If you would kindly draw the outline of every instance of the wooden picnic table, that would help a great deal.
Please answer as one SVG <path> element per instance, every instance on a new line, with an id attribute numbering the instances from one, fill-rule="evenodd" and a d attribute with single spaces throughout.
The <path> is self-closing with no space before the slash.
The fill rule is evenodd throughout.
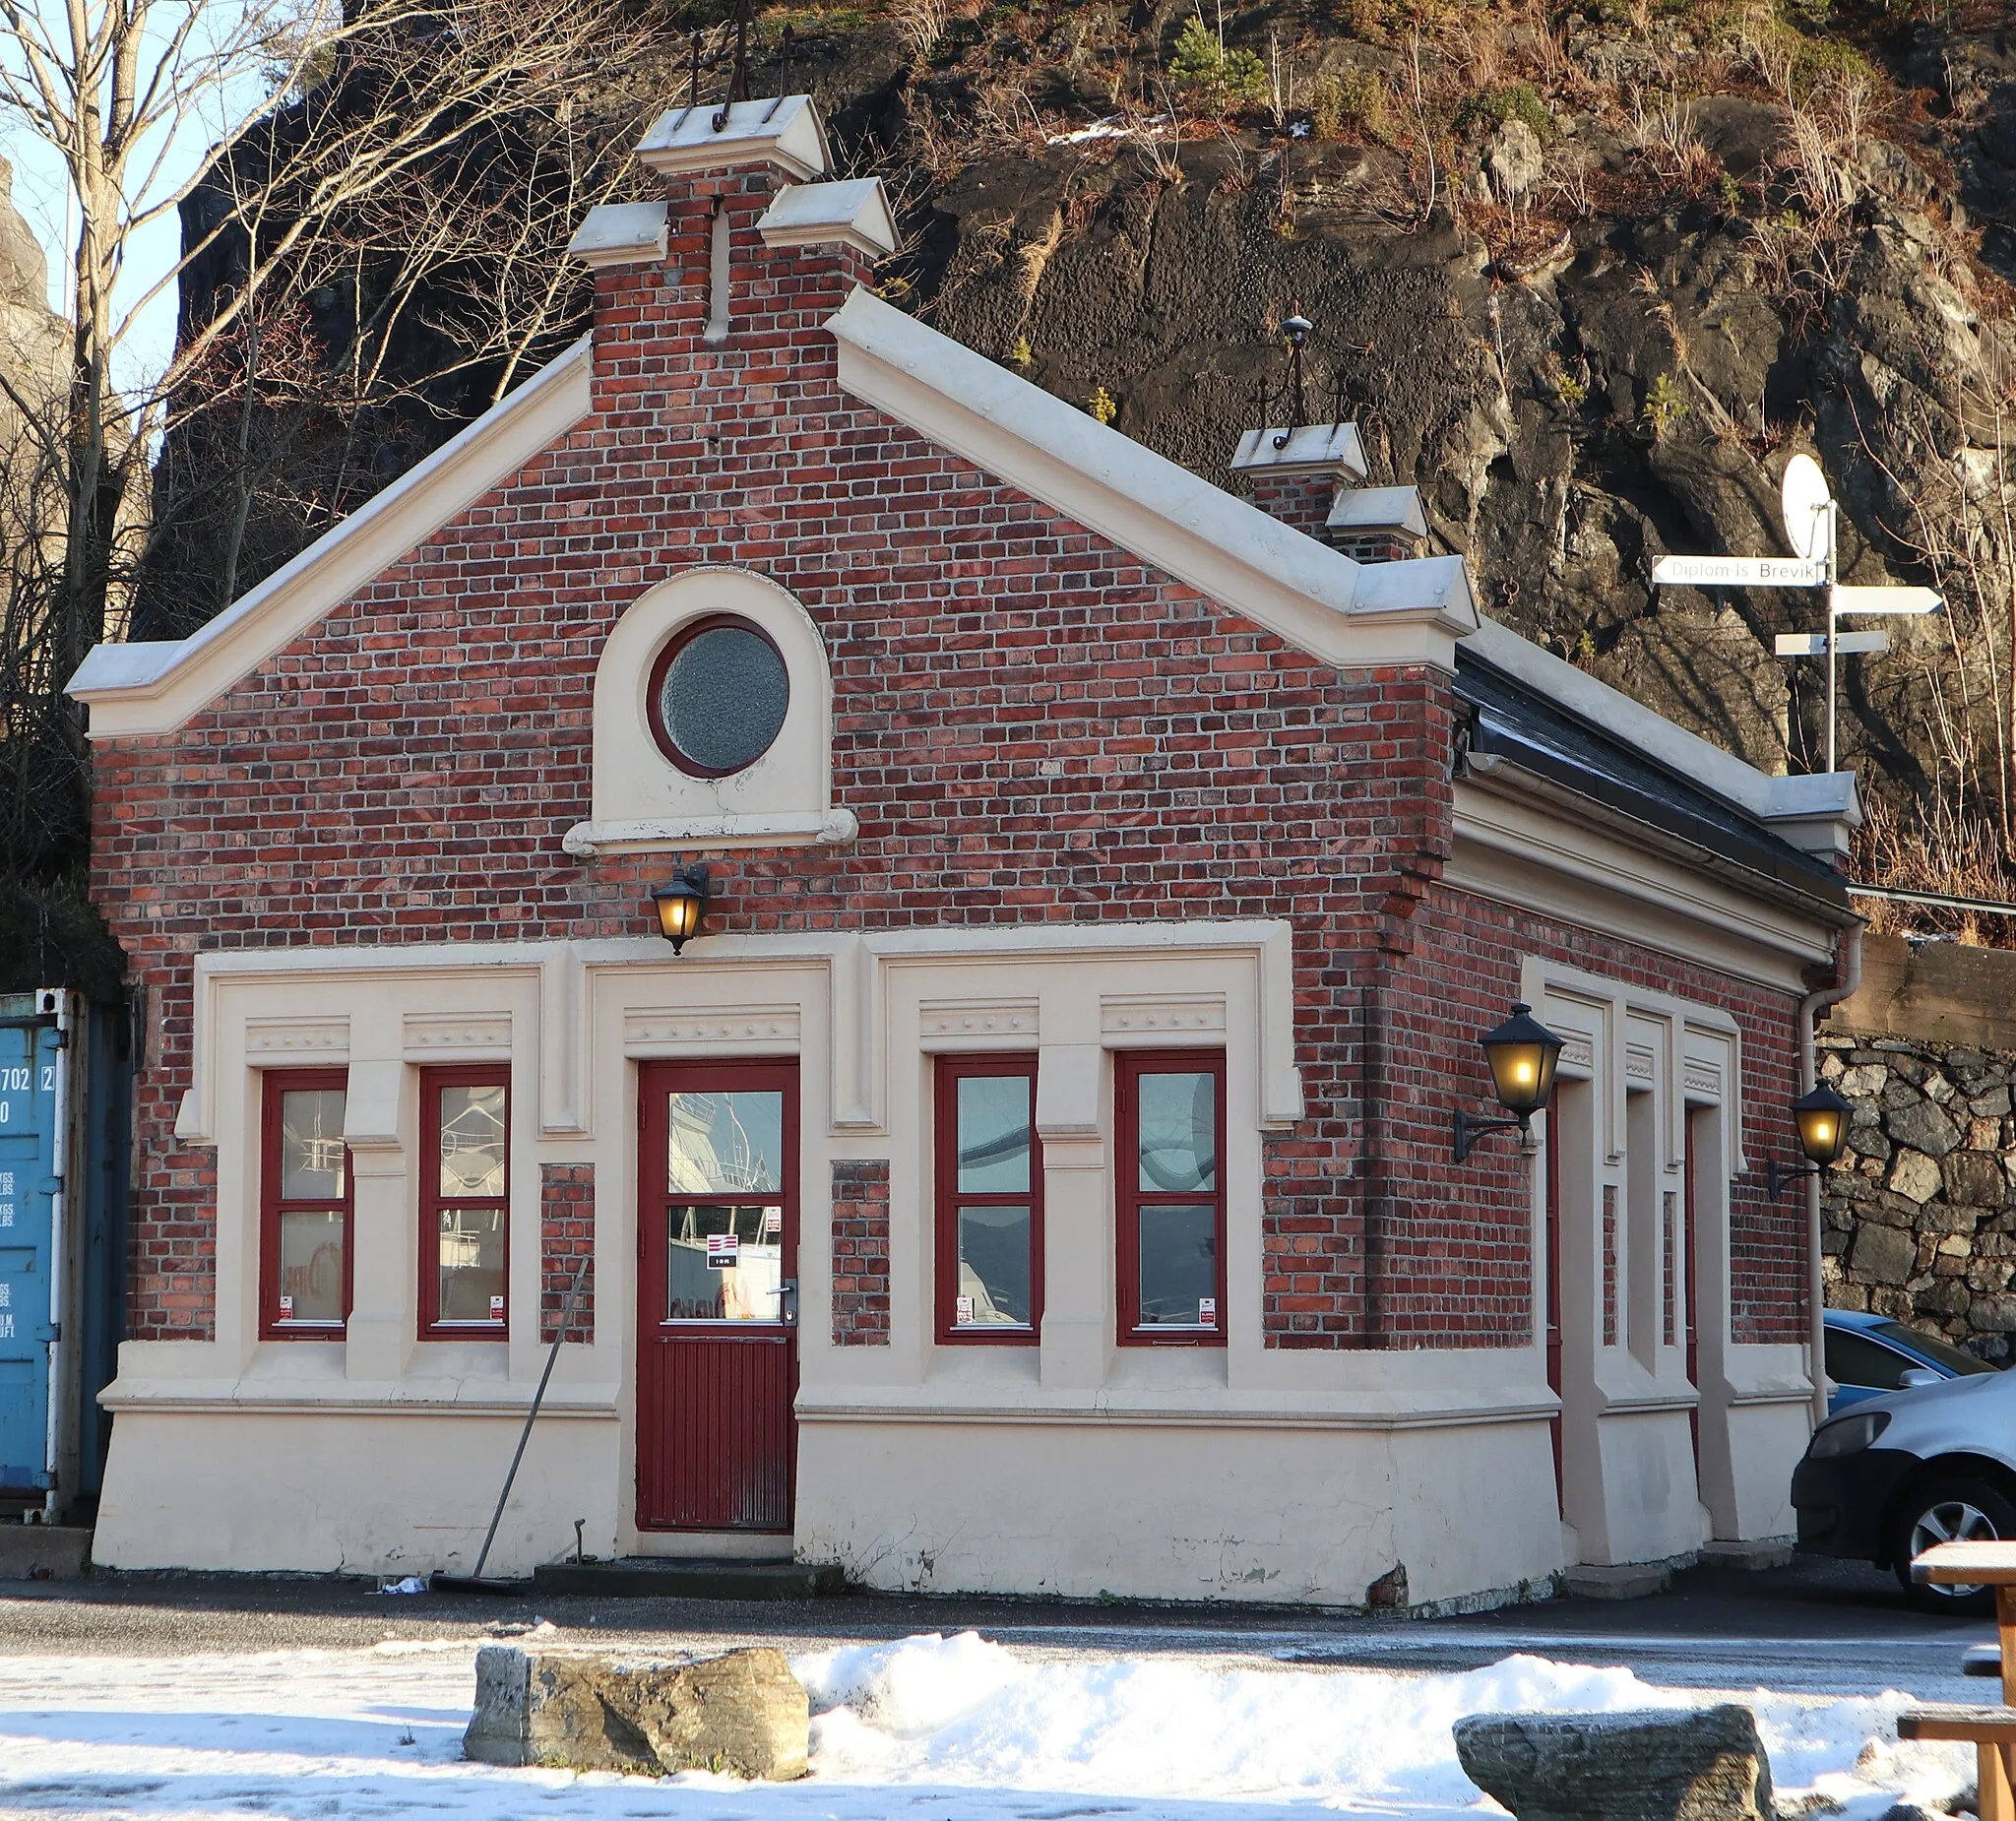
<path id="1" fill-rule="evenodd" d="M 2016 1821 L 2016 1540 L 1960 1541 L 1938 1543 L 1913 1560 L 1913 1578 L 1935 1585 L 1991 1587 L 1994 1591 L 1996 1623 L 2001 1655 L 2002 1709 L 1964 1708 L 1920 1710 L 1899 1717 L 1899 1738 L 1969 1741 L 1977 1745 L 1979 1784 L 1977 1811 L 1981 1821 Z"/>

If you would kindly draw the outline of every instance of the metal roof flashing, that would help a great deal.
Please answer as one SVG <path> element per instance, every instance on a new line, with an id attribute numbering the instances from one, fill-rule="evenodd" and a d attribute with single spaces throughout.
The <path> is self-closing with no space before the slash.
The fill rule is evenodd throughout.
<path id="1" fill-rule="evenodd" d="M 1478 653 L 1471 641 L 1458 654 L 1457 694 L 1476 711 L 1469 743 L 1470 764 L 1480 773 L 1497 759 L 1605 811 L 1765 883 L 1773 895 L 1790 894 L 1809 904 L 1822 905 L 1844 922 L 1854 920 L 1845 879 L 1824 853 L 1805 848 L 1749 805 L 1740 804 L 1701 780 L 1676 773 L 1661 761 L 1533 688 Z"/>

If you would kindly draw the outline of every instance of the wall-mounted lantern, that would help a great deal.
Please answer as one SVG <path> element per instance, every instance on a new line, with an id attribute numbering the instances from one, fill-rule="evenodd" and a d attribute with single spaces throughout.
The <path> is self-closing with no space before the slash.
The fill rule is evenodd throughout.
<path id="1" fill-rule="evenodd" d="M 675 955 L 681 952 L 685 942 L 700 932 L 709 897 L 710 874 L 706 864 L 695 864 L 681 868 L 670 883 L 653 889 L 650 896 L 659 923 L 661 934 L 671 943 Z"/>
<path id="2" fill-rule="evenodd" d="M 1529 1004 L 1516 1002 L 1510 1017 L 1480 1039 L 1492 1077 L 1496 1098 L 1511 1117 L 1503 1119 L 1480 1119 L 1460 1111 L 1455 1114 L 1454 1157 L 1459 1163 L 1467 1160 L 1478 1139 L 1492 1132 L 1518 1129 L 1522 1144 L 1530 1142 L 1530 1119 L 1548 1102 L 1564 1041 L 1532 1017 Z"/>
<path id="3" fill-rule="evenodd" d="M 1853 1109 L 1846 1099 L 1823 1083 L 1794 1101 L 1790 1108 L 1801 1150 L 1808 1162 L 1804 1167 L 1782 1171 L 1775 1158 L 1766 1161 L 1766 1194 L 1773 1199 L 1791 1182 L 1818 1175 L 1838 1159 L 1844 1147 Z"/>

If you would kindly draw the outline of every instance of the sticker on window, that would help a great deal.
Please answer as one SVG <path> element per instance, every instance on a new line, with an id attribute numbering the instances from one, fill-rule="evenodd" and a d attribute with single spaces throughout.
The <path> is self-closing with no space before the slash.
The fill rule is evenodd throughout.
<path id="1" fill-rule="evenodd" d="M 1199 1298 L 1198 1307 L 1198 1322 L 1201 1327 L 1216 1328 L 1218 1316 L 1217 1299 L 1212 1297 Z"/>
<path id="2" fill-rule="evenodd" d="M 783 1210 L 779 1208 L 769 1208 L 764 1211 L 763 1227 L 765 1234 L 781 1234 L 783 1224 Z"/>
<path id="3" fill-rule="evenodd" d="M 737 1234 L 732 1231 L 708 1235 L 706 1240 L 707 1266 L 717 1269 L 728 1269 L 737 1266 L 739 1244 Z"/>
<path id="4" fill-rule="evenodd" d="M 283 1320 L 292 1317 L 294 1306 L 294 1299 L 291 1295 L 284 1294 L 279 1299 L 280 1316 Z"/>
<path id="5" fill-rule="evenodd" d="M 974 1320 L 975 1299 L 970 1295 L 958 1295 L 955 1300 L 955 1325 L 971 1325 Z"/>
<path id="6" fill-rule="evenodd" d="M 503 1320 L 505 1311 L 505 1297 L 500 1294 L 489 1296 L 489 1312 L 491 1320 Z"/>

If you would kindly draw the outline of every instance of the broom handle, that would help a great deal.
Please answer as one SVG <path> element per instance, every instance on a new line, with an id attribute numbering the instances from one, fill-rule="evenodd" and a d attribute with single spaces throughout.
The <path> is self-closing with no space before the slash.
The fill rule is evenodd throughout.
<path id="1" fill-rule="evenodd" d="M 472 1578 L 480 1580 L 535 1421 L 538 1413 L 565 1336 L 572 1325 L 593 1254 L 592 1250 L 582 1258 L 533 1400 Z"/>

